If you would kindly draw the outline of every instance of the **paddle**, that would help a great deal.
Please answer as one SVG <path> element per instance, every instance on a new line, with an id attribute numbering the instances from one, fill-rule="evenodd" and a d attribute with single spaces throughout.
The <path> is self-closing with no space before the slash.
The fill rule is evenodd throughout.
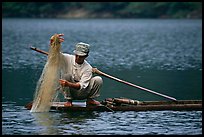
<path id="1" fill-rule="evenodd" d="M 95 73 L 99 75 L 101 75 L 114 80 L 130 86 L 141 89 L 142 90 L 152 93 L 157 95 L 171 100 L 176 101 L 176 99 L 172 97 L 162 94 L 146 88 L 136 85 L 126 81 L 120 79 L 113 76 L 107 74 L 101 71 L 96 68 L 94 68 L 92 69 L 93 73 Z M 48 52 L 43 51 L 31 46 L 30 48 L 35 51 L 48 55 Z"/>

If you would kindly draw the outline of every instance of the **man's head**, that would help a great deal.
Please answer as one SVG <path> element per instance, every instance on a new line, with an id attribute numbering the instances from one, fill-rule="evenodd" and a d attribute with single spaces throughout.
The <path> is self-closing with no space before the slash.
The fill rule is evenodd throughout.
<path id="1" fill-rule="evenodd" d="M 75 57 L 75 62 L 79 64 L 82 64 L 87 56 L 88 56 L 89 50 L 90 45 L 82 42 L 78 43 L 77 43 L 74 51 L 75 55 L 76 59 Z"/>
<path id="2" fill-rule="evenodd" d="M 77 43 L 75 47 L 74 53 L 76 54 L 74 55 L 83 56 L 88 56 L 89 50 L 90 45 L 86 43 L 80 42 L 81 43 Z"/>

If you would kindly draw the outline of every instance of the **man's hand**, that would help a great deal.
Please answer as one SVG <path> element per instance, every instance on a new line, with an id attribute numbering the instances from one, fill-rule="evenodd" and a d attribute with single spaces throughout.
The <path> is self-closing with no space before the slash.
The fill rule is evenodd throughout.
<path id="1" fill-rule="evenodd" d="M 68 82 L 66 80 L 60 79 L 59 80 L 60 85 L 64 87 L 68 85 L 67 84 Z"/>
<path id="2" fill-rule="evenodd" d="M 63 79 L 59 79 L 59 84 L 60 82 L 61 86 L 66 87 L 70 87 L 78 90 L 79 88 L 80 90 L 80 84 L 78 83 L 73 83 Z"/>
<path id="3" fill-rule="evenodd" d="M 64 42 L 64 38 L 60 37 L 65 35 L 63 34 L 58 34 L 59 42 L 61 42 L 59 43 Z"/>
<path id="4" fill-rule="evenodd" d="M 54 42 L 56 42 L 56 38 L 58 38 L 59 41 L 57 42 L 61 43 L 64 42 L 64 38 L 61 36 L 64 36 L 64 34 L 59 33 L 61 34 L 54 34 L 50 39 L 50 45 Z"/>

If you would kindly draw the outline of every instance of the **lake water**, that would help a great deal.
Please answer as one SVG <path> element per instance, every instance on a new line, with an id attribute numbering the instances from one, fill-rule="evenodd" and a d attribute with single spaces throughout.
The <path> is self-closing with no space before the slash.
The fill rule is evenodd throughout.
<path id="1" fill-rule="evenodd" d="M 48 51 L 49 47 L 49 38 L 56 33 L 64 33 L 65 40 L 62 44 L 62 51 L 72 54 L 75 44 L 79 42 L 85 42 L 91 45 L 90 55 L 87 59 L 93 66 L 106 73 L 135 84 L 155 91 L 175 98 L 178 100 L 202 100 L 202 20 L 138 19 L 2 19 L 2 119 L 2 134 L 39 135 L 45 134 L 72 135 L 146 135 L 144 134 L 153 135 L 166 134 L 193 135 L 202 134 L 202 111 L 154 111 L 136 112 L 132 111 L 126 112 L 66 112 L 30 113 L 30 111 L 25 109 L 23 106 L 32 100 L 36 85 L 46 61 L 46 56 L 29 49 L 31 45 L 43 50 Z M 150 100 L 168 100 L 159 96 L 117 82 L 103 77 L 104 83 L 101 92 L 101 96 L 97 99 L 100 101 L 110 97 L 124 97 L 143 101 Z"/>

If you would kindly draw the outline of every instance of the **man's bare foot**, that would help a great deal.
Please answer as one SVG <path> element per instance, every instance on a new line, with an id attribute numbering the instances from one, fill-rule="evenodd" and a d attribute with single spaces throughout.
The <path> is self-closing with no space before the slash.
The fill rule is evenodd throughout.
<path id="1" fill-rule="evenodd" d="M 87 99 L 86 104 L 88 106 L 96 106 L 100 105 L 100 102 L 92 99 Z"/>
<path id="2" fill-rule="evenodd" d="M 71 107 L 72 106 L 72 102 L 71 101 L 67 101 L 64 105 L 66 107 Z"/>

